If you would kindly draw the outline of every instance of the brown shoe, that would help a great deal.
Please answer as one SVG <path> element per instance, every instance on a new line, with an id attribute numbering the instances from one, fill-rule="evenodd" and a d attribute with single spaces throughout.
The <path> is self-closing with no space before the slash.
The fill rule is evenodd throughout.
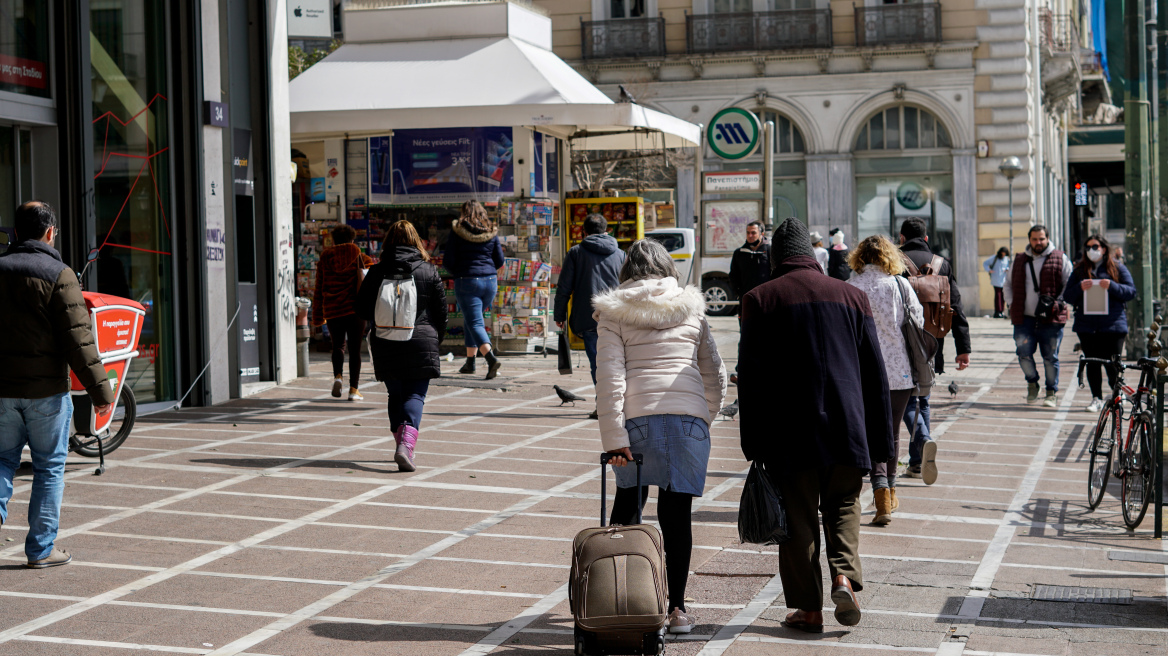
<path id="1" fill-rule="evenodd" d="M 797 610 L 787 614 L 782 624 L 787 627 L 809 633 L 823 633 L 823 620 L 821 611 L 810 611 Z"/>
<path id="2" fill-rule="evenodd" d="M 26 567 L 36 569 L 46 568 L 68 564 L 72 560 L 72 556 L 66 551 L 60 549 L 54 548 L 50 554 L 44 558 L 26 563 Z"/>
<path id="3" fill-rule="evenodd" d="M 834 613 L 835 618 L 842 626 L 855 626 L 860 622 L 861 613 L 857 597 L 852 589 L 849 579 L 843 575 L 837 575 L 833 583 L 831 598 L 836 605 Z"/>
<path id="4" fill-rule="evenodd" d="M 894 513 L 899 509 L 899 503 L 897 497 L 896 488 L 890 488 L 890 500 L 891 506 L 890 510 Z"/>
<path id="5" fill-rule="evenodd" d="M 891 522 L 892 507 L 891 500 L 891 494 L 888 488 L 876 488 L 874 492 L 875 517 L 872 521 L 872 525 L 885 526 Z"/>

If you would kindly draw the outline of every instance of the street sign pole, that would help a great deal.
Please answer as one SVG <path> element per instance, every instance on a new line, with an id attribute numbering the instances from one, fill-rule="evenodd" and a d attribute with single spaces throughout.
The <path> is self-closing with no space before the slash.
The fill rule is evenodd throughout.
<path id="1" fill-rule="evenodd" d="M 695 246 L 691 269 L 691 282 L 697 289 L 702 290 L 702 259 L 704 226 L 702 225 L 703 219 L 703 172 L 704 167 L 703 154 L 705 146 L 706 128 L 699 124 L 699 141 L 695 147 L 694 176 L 694 197 L 693 209 L 694 213 L 693 222 Z"/>
<path id="2" fill-rule="evenodd" d="M 773 121 L 767 121 L 763 127 L 764 168 L 763 175 L 764 203 L 764 217 L 765 229 L 768 233 L 773 230 L 775 221 L 774 210 L 774 192 L 773 188 L 774 174 L 774 132 L 775 126 Z"/>

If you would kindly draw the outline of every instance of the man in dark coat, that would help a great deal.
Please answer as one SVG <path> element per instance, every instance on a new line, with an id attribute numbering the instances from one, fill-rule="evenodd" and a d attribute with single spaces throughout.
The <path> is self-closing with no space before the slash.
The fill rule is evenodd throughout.
<path id="1" fill-rule="evenodd" d="M 763 228 L 761 222 L 753 221 L 746 226 L 746 242 L 733 253 L 729 272 L 730 282 L 735 294 L 740 298 L 757 286 L 770 279 L 771 271 L 769 252 L 769 243 L 763 236 Z"/>
<path id="2" fill-rule="evenodd" d="M 931 435 L 930 395 L 911 398 L 904 414 L 904 422 L 910 434 L 909 463 L 905 476 L 912 478 L 923 478 L 926 485 L 933 485 L 938 475 L 935 459 L 937 446 Z M 934 273 L 949 278 L 950 302 L 953 312 L 951 332 L 956 346 L 955 363 L 959 371 L 968 367 L 971 349 L 971 344 L 968 321 L 963 311 L 960 292 L 951 262 L 943 257 L 940 270 Z M 902 223 L 900 231 L 901 250 L 919 270 L 929 264 L 935 255 L 928 244 L 927 225 L 923 219 L 913 216 Z M 939 374 L 944 373 L 944 338 L 938 340 L 938 346 L 935 362 L 935 371 Z"/>
<path id="3" fill-rule="evenodd" d="M 592 214 L 586 218 L 583 227 L 586 236 L 581 243 L 569 249 L 564 261 L 558 281 L 554 305 L 554 320 L 558 328 L 562 328 L 566 320 L 572 332 L 583 339 L 594 385 L 596 381 L 596 365 L 597 323 L 593 316 L 592 297 L 619 285 L 619 272 L 625 261 L 625 253 L 619 249 L 616 239 L 607 234 L 607 221 L 601 214 Z M 572 305 L 570 319 L 568 315 L 569 299 Z M 590 416 L 595 420 L 598 414 L 594 411 Z"/>
<path id="4" fill-rule="evenodd" d="M 46 202 L 30 201 L 20 206 L 14 215 L 17 240 L 0 258 L 0 305 L 4 310 L 4 336 L 0 343 L 0 491 L 0 526 L 7 521 L 14 471 L 19 467 L 23 446 L 29 446 L 34 474 L 28 506 L 28 533 L 25 544 L 28 568 L 42 568 L 67 564 L 71 559 L 69 552 L 55 547 L 64 488 L 64 474 L 73 409 L 69 371 L 73 370 L 97 412 L 103 415 L 111 411 L 114 395 L 97 350 L 90 317 L 77 278 L 52 245 L 59 231 L 56 216 Z"/>
<path id="5" fill-rule="evenodd" d="M 836 620 L 845 625 L 855 625 L 861 617 L 855 593 L 863 589 L 859 552 L 860 494 L 864 475 L 874 461 L 886 460 L 892 451 L 893 432 L 888 385 L 874 321 L 867 296 L 855 287 L 823 275 L 814 254 L 805 225 L 790 217 L 772 235 L 771 260 L 775 265 L 774 278 L 743 296 L 739 368 L 739 406 L 741 446 L 747 460 L 761 461 L 781 491 L 787 508 L 791 539 L 780 547 L 780 572 L 788 607 L 797 609 L 786 617 L 787 626 L 813 632 L 822 631 L 823 594 L 820 568 L 819 511 L 822 515 Z"/>

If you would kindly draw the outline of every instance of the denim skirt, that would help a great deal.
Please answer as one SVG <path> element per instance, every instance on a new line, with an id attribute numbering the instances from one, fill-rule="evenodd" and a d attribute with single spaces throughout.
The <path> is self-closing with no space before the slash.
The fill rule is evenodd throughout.
<path id="1" fill-rule="evenodd" d="M 631 452 L 644 456 L 641 485 L 652 485 L 674 492 L 702 497 L 710 452 L 710 435 L 706 420 L 696 417 L 684 415 L 660 414 L 627 419 L 625 426 L 629 436 Z M 636 465 L 630 464 L 615 469 L 617 486 L 621 488 L 636 487 Z"/>

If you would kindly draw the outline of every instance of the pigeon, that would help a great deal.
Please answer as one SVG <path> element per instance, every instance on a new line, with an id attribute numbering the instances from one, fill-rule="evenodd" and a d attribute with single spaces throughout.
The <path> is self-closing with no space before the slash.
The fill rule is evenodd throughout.
<path id="1" fill-rule="evenodd" d="M 560 407 L 566 403 L 572 403 L 574 407 L 575 401 L 582 401 L 586 399 L 577 395 L 556 385 L 552 385 L 557 395 L 561 400 Z"/>
<path id="2" fill-rule="evenodd" d="M 719 412 L 721 415 L 729 418 L 732 420 L 739 410 L 738 402 L 736 399 L 735 402 L 722 408 Z"/>
<path id="3" fill-rule="evenodd" d="M 953 380 L 948 386 L 948 390 L 951 395 L 951 398 L 956 398 L 957 394 L 958 394 L 959 390 L 958 384 Z"/>
<path id="4" fill-rule="evenodd" d="M 636 103 L 636 99 L 630 94 L 623 85 L 618 85 L 619 90 L 618 103 Z"/>

